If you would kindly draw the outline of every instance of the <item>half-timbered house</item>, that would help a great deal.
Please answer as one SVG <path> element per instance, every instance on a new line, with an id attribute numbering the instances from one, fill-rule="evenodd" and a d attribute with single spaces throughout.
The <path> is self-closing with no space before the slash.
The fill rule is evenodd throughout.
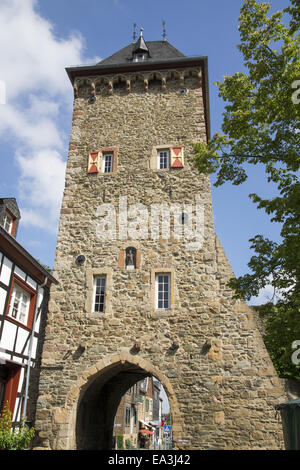
<path id="1" fill-rule="evenodd" d="M 33 421 L 35 412 L 35 406 L 38 390 L 39 362 L 46 317 L 49 289 L 52 282 L 58 283 L 49 272 L 26 250 L 17 242 L 16 237 L 20 214 L 15 198 L 0 199 L 0 411 L 7 402 L 13 417 L 13 425 L 19 425 L 22 416 L 28 421 Z"/>

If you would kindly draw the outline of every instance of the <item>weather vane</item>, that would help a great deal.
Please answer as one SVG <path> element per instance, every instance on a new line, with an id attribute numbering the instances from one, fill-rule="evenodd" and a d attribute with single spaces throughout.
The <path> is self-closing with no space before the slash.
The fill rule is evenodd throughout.
<path id="1" fill-rule="evenodd" d="M 166 41 L 166 24 L 164 20 L 162 20 L 163 29 L 163 33 L 162 37 L 163 35 L 163 40 Z"/>
<path id="2" fill-rule="evenodd" d="M 133 25 L 133 41 L 135 44 L 136 40 L 136 26 L 137 26 L 135 22 Z"/>

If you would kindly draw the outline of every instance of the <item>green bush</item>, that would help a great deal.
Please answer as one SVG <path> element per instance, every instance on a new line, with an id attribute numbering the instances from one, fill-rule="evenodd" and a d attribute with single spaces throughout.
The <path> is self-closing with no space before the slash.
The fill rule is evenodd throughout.
<path id="1" fill-rule="evenodd" d="M 119 449 L 123 449 L 124 438 L 123 434 L 118 434 L 117 436 L 116 434 L 117 440 L 117 448 Z"/>
<path id="2" fill-rule="evenodd" d="M 25 449 L 28 445 L 31 440 L 34 436 L 34 428 L 29 429 L 27 425 L 21 424 L 20 429 L 12 429 L 12 418 L 10 410 L 7 403 L 4 407 L 1 414 L 0 421 L 0 450 L 16 450 Z"/>
<path id="3" fill-rule="evenodd" d="M 131 449 L 131 443 L 130 439 L 127 439 L 125 442 L 125 446 L 127 450 Z"/>

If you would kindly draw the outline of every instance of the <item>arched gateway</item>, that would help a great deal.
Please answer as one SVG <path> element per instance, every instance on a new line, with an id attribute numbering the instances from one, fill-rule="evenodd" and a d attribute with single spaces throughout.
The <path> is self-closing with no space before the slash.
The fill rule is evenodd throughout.
<path id="1" fill-rule="evenodd" d="M 136 382 L 148 376 L 155 376 L 163 385 L 168 397 L 172 414 L 173 430 L 173 443 L 175 448 L 181 440 L 181 435 L 180 431 L 182 422 L 175 394 L 170 381 L 147 361 L 130 354 L 123 353 L 106 357 L 84 372 L 70 392 L 68 393 L 65 406 L 55 408 L 54 413 L 57 435 L 54 445 L 55 449 L 104 450 L 111 449 L 113 431 L 114 417 L 123 394 Z"/>
<path id="2" fill-rule="evenodd" d="M 275 416 L 274 404 L 285 397 L 249 307 L 243 302 L 235 300 L 226 282 L 234 275 L 214 230 L 209 176 L 199 174 L 193 163 L 193 142 L 206 142 L 209 137 L 209 114 L 207 58 L 185 56 L 166 41 L 144 41 L 142 35 L 136 44 L 132 44 L 94 66 L 71 67 L 66 70 L 74 87 L 74 108 L 66 175 L 66 182 L 61 211 L 54 274 L 59 283 L 51 288 L 48 321 L 43 351 L 35 427 L 38 435 L 37 447 L 49 449 L 110 449 L 114 413 L 122 395 L 133 383 L 149 374 L 157 377 L 167 392 L 172 411 L 174 448 L 207 449 L 211 447 L 223 449 L 276 449 L 282 445 L 281 426 Z"/>

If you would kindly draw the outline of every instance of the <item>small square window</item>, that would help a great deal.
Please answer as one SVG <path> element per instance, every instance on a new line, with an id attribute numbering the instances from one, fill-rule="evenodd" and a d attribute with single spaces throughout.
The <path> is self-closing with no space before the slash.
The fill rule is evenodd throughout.
<path id="1" fill-rule="evenodd" d="M 118 147 L 103 147 L 98 150 L 90 152 L 88 158 L 88 165 L 87 174 L 104 174 L 113 173 L 117 172 L 118 154 Z"/>
<path id="2" fill-rule="evenodd" d="M 102 169 L 103 173 L 111 173 L 113 170 L 113 154 L 104 154 L 103 157 L 103 167 Z"/>
<path id="3" fill-rule="evenodd" d="M 94 312 L 104 312 L 105 310 L 106 285 L 106 277 L 104 276 L 94 277 Z"/>
<path id="4" fill-rule="evenodd" d="M 158 169 L 168 169 L 170 166 L 170 154 L 168 149 L 164 149 L 166 150 L 158 150 L 157 154 L 158 158 Z"/>
<path id="5" fill-rule="evenodd" d="M 184 147 L 177 145 L 177 146 L 161 144 L 162 145 L 153 146 L 151 155 L 150 164 L 150 169 L 155 170 L 176 170 L 184 168 Z"/>

